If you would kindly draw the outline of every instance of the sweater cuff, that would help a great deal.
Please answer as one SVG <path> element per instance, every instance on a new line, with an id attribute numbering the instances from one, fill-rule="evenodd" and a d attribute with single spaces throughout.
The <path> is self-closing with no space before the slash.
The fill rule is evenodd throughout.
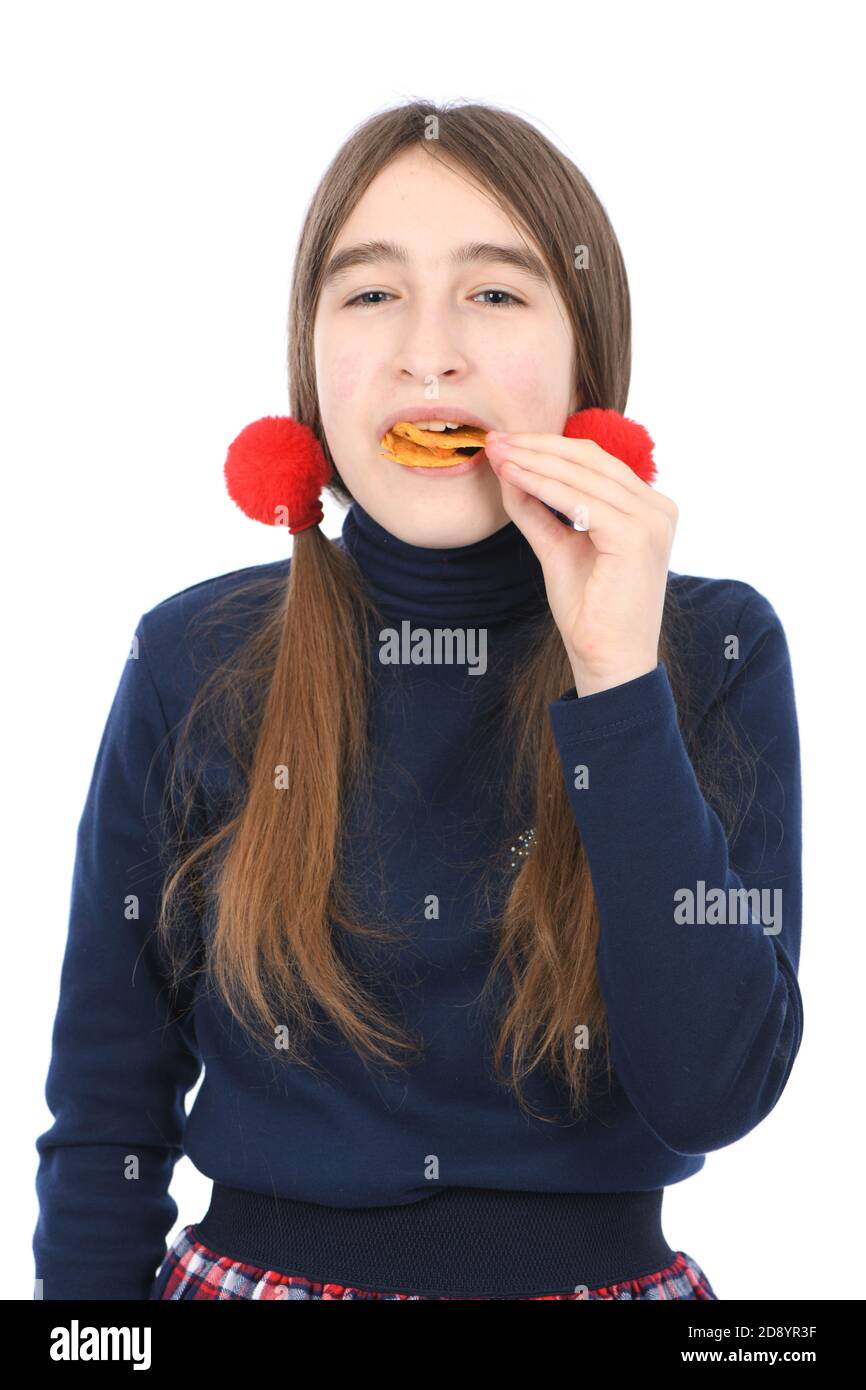
<path id="1" fill-rule="evenodd" d="M 559 739 L 579 735 L 582 739 L 603 738 L 635 725 L 656 719 L 676 717 L 676 705 L 666 669 L 660 661 L 654 670 L 606 690 L 579 697 L 573 685 L 548 706 L 554 733 Z"/>

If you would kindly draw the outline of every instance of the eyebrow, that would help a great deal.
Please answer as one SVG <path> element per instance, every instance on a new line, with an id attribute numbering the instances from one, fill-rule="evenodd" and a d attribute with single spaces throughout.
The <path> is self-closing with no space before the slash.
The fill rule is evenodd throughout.
<path id="1" fill-rule="evenodd" d="M 550 286 L 550 278 L 542 260 L 528 248 L 488 242 L 470 242 L 455 248 L 449 258 L 452 265 L 464 265 L 479 262 L 494 262 L 511 266 L 545 285 Z M 323 286 L 353 267 L 391 261 L 406 265 L 409 261 L 409 255 L 405 247 L 386 240 L 372 240 L 347 247 L 334 254 L 327 264 L 323 278 Z"/>

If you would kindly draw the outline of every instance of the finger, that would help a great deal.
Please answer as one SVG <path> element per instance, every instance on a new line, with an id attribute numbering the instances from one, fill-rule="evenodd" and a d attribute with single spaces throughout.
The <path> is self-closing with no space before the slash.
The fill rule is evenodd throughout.
<path id="1" fill-rule="evenodd" d="M 643 501 L 617 481 L 600 472 L 593 470 L 576 460 L 565 460 L 552 454 L 542 453 L 512 445 L 500 447 L 491 444 L 492 456 L 504 462 L 510 459 L 519 465 L 537 474 L 549 476 L 563 483 L 575 486 L 626 513 L 634 515 L 640 511 Z"/>
<path id="2" fill-rule="evenodd" d="M 588 532 L 598 549 L 612 553 L 619 553 L 623 547 L 623 541 L 634 525 L 632 519 L 606 502 L 560 482 L 527 470 L 513 463 L 503 463 L 497 471 L 504 481 L 513 484 L 573 520 L 578 518 L 582 529 Z"/>
<path id="3" fill-rule="evenodd" d="M 654 489 L 637 476 L 627 464 L 604 450 L 594 440 L 565 437 L 561 435 L 524 432 L 508 432 L 502 442 L 507 448 L 511 443 L 534 451 L 557 455 L 571 461 L 580 463 L 619 482 L 628 490 L 638 496 L 654 493 Z M 495 445 L 497 441 L 494 437 L 490 442 Z"/>
<path id="4" fill-rule="evenodd" d="M 679 514 L 676 502 L 638 477 L 630 467 L 605 451 L 592 440 L 569 439 L 563 436 L 528 434 L 508 434 L 502 446 L 510 452 L 509 441 L 544 440 L 553 443 L 556 457 L 562 458 L 565 452 L 567 464 L 582 466 L 594 473 L 616 480 L 641 503 L 662 512 L 676 522 Z M 521 442 L 520 448 L 527 447 L 534 454 L 539 450 L 533 445 L 524 446 Z M 490 442 L 494 451 L 499 442 L 494 438 Z M 527 466 L 531 466 L 527 460 L 520 460 Z M 630 506 L 625 510 L 636 510 Z"/>
<path id="5" fill-rule="evenodd" d="M 584 537 L 569 533 L 569 528 L 546 506 L 538 499 L 520 487 L 506 480 L 501 473 L 501 469 L 497 467 L 495 471 L 501 487 L 503 505 L 508 515 L 533 547 L 539 559 L 546 560 L 553 548 L 566 542 L 573 543 L 578 540 L 591 548 L 592 544 L 588 536 Z"/>

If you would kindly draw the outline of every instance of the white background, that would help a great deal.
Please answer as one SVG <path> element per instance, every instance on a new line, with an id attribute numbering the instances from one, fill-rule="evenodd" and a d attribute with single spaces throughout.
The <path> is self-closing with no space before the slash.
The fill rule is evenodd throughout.
<path id="1" fill-rule="evenodd" d="M 665 1194 L 665 1236 L 700 1262 L 721 1299 L 862 1298 L 862 844 L 862 683 L 863 449 L 852 425 L 863 373 L 863 254 L 860 53 L 853 5 L 612 3 L 514 7 L 383 4 L 337 7 L 258 3 L 85 3 L 5 5 L 0 36 L 2 125 L 3 429 L 7 855 L 3 996 L 5 1249 L 0 1297 L 31 1298 L 36 1136 L 51 1123 L 44 1099 L 77 827 L 104 722 L 140 613 L 199 579 L 283 555 L 287 533 L 248 521 L 227 497 L 221 472 L 227 445 L 248 421 L 287 410 L 286 323 L 293 254 L 305 208 L 326 165 L 356 123 L 407 98 L 490 100 L 532 120 L 582 167 L 608 210 L 624 251 L 634 305 L 634 369 L 627 411 L 655 436 L 660 486 L 681 508 L 673 570 L 748 580 L 771 599 L 784 624 L 793 658 L 803 752 L 805 909 L 800 980 L 805 1002 L 805 1039 L 783 1098 L 762 1125 Z M 172 1186 L 183 1224 L 203 1217 L 211 1184 L 182 1158 Z M 343 513 L 329 501 L 324 529 L 336 535 Z"/>

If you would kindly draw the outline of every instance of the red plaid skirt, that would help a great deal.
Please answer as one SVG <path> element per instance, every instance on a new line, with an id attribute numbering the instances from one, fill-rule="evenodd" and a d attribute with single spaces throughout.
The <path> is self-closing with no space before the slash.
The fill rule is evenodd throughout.
<path id="1" fill-rule="evenodd" d="M 329 1282 L 317 1282 L 300 1275 L 289 1275 L 246 1264 L 210 1249 L 195 1238 L 194 1225 L 184 1227 L 169 1249 L 152 1286 L 150 1300 L 208 1299 L 295 1300 L 398 1300 L 441 1301 L 440 1296 L 427 1296 L 409 1293 L 377 1291 Z M 632 1279 L 582 1292 L 528 1296 L 530 1300 L 713 1300 L 717 1298 L 700 1266 L 684 1251 L 675 1251 L 675 1260 L 664 1269 Z"/>

